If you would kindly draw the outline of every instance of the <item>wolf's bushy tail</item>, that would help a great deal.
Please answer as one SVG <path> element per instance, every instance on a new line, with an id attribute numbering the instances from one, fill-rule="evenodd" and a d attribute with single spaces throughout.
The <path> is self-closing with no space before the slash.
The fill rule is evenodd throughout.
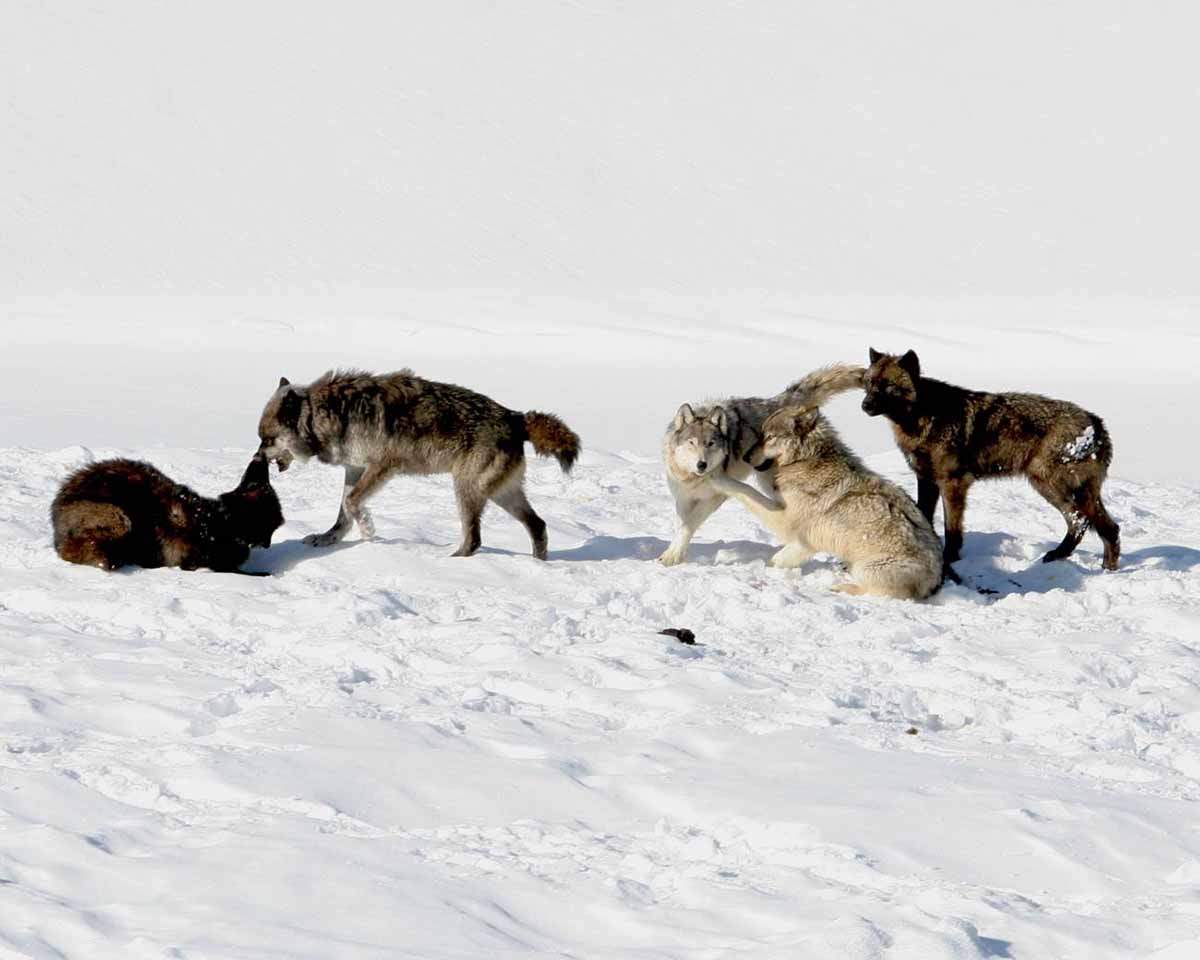
<path id="1" fill-rule="evenodd" d="M 784 394 L 788 405 L 797 404 L 809 407 L 818 407 L 835 395 L 854 389 L 863 387 L 863 379 L 866 371 L 863 366 L 842 363 L 829 365 L 815 370 L 795 382 L 785 389 Z"/>
<path id="2" fill-rule="evenodd" d="M 1113 447 L 1110 435 L 1102 419 L 1091 413 L 1091 421 L 1093 425 L 1096 439 L 1096 447 L 1095 452 L 1097 460 L 1102 464 L 1106 471 L 1111 464 L 1113 453 Z"/>
<path id="3" fill-rule="evenodd" d="M 528 438 L 538 455 L 555 457 L 565 473 L 570 471 L 580 452 L 580 438 L 563 421 L 554 415 L 533 411 L 523 414 Z"/>

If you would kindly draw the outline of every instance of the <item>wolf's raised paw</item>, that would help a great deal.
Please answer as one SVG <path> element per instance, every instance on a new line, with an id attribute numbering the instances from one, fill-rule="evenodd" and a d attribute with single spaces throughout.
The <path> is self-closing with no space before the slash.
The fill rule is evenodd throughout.
<path id="1" fill-rule="evenodd" d="M 684 558 L 682 552 L 671 548 L 669 548 L 658 557 L 658 562 L 664 566 L 673 566 L 682 563 Z"/>

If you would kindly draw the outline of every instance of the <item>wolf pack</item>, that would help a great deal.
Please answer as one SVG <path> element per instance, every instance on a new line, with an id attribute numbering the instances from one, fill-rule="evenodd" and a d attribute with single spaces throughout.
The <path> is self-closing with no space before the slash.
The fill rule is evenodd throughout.
<path id="1" fill-rule="evenodd" d="M 961 583 L 952 566 L 961 554 L 967 492 L 977 480 L 1022 476 L 1061 514 L 1067 528 L 1061 542 L 1041 558 L 1048 563 L 1070 556 L 1090 528 L 1104 542 L 1103 568 L 1117 570 L 1120 554 L 1119 527 L 1105 509 L 1100 492 L 1112 457 L 1112 442 L 1101 418 L 1075 404 L 1035 394 L 968 390 L 924 375 L 915 351 L 892 355 L 870 349 L 866 366 L 840 362 L 815 370 L 771 397 L 730 397 L 717 402 L 683 403 L 667 427 L 662 444 L 666 479 L 678 516 L 678 531 L 658 560 L 667 566 L 683 563 L 698 528 L 728 499 L 741 503 L 781 542 L 769 563 L 778 568 L 801 568 L 815 553 L 831 554 L 844 565 L 848 577 L 835 590 L 916 601 L 931 597 L 947 579 Z M 422 379 L 407 369 L 383 375 L 337 369 L 304 386 L 281 378 L 258 420 L 259 445 L 236 488 L 214 499 L 204 497 L 142 461 L 115 459 L 89 464 L 65 479 L 50 508 L 55 549 L 64 560 L 110 570 L 129 565 L 240 572 L 253 547 L 267 547 L 284 518 L 268 470 L 311 459 L 344 468 L 344 483 L 337 516 L 329 529 L 303 539 L 313 549 L 335 545 L 356 526 L 365 540 L 376 536 L 367 500 L 396 475 L 450 474 L 463 533 L 455 557 L 468 557 L 480 549 L 483 510 L 493 502 L 526 527 L 535 558 L 547 559 L 547 527 L 524 494 L 525 443 L 569 472 L 581 453 L 580 437 L 558 417 L 548 413 L 514 411 L 469 388 Z M 833 396 L 861 389 L 863 412 L 889 420 L 898 446 L 916 477 L 916 498 L 873 471 L 844 443 L 821 409 Z M 932 524 L 939 499 L 944 509 L 944 538 L 940 541 Z"/>

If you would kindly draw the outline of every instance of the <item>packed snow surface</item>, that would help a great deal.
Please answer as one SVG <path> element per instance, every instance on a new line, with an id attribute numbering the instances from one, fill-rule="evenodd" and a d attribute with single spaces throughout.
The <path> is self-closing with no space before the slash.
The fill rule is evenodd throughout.
<path id="1" fill-rule="evenodd" d="M 138 569 L 111 574 L 61 563 L 49 545 L 47 506 L 61 477 L 91 456 L 136 454 L 208 494 L 234 486 L 249 449 L 79 448 L 5 450 L 0 458 L 0 767 L 0 933 L 9 955 L 44 957 L 752 957 L 756 958 L 1183 957 L 1160 949 L 1200 941 L 1200 549 L 1200 489 L 1111 478 L 1105 499 L 1124 527 L 1122 570 L 1103 574 L 1094 536 L 1068 562 L 1038 562 L 1061 536 L 1061 517 L 1023 485 L 999 481 L 973 489 L 961 573 L 973 588 L 948 586 L 927 604 L 845 597 L 829 590 L 844 574 L 826 557 L 797 572 L 769 569 L 770 540 L 742 509 L 728 504 L 703 528 L 687 565 L 666 569 L 654 561 L 671 537 L 673 511 L 656 457 L 588 451 L 569 478 L 552 461 L 531 462 L 528 494 L 550 526 L 550 562 L 532 560 L 523 527 L 496 510 L 484 517 L 484 551 L 470 559 L 449 558 L 459 532 L 447 478 L 397 478 L 373 502 L 380 539 L 313 551 L 299 540 L 333 520 L 341 472 L 312 462 L 275 479 L 289 522 L 248 564 L 268 578 Z M 898 454 L 872 457 L 872 465 L 911 487 Z M 694 647 L 657 633 L 667 626 L 693 629 Z"/>

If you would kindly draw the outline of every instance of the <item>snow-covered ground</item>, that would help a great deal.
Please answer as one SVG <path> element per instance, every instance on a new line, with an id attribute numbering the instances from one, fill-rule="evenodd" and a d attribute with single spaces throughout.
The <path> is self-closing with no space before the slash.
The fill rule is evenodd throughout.
<path id="1" fill-rule="evenodd" d="M 1105 497 L 1123 527 L 1123 569 L 1104 575 L 1093 536 L 1069 563 L 1038 562 L 1060 536 L 1060 517 L 1021 483 L 999 482 L 972 491 L 962 575 L 995 597 L 952 586 L 925 605 L 843 597 L 829 590 L 840 574 L 828 560 L 794 573 L 768 569 L 769 540 L 746 512 L 728 505 L 703 529 L 690 564 L 668 570 L 652 562 L 671 536 L 674 514 L 653 446 L 677 402 L 698 397 L 689 361 L 706 353 L 730 368 L 709 373 L 709 387 L 752 383 L 761 331 L 694 319 L 686 337 L 673 324 L 577 327 L 557 338 L 514 308 L 495 359 L 506 402 L 552 407 L 584 433 L 610 431 L 567 478 L 545 460 L 531 464 L 530 498 L 550 525 L 551 561 L 532 560 L 523 528 L 499 512 L 485 516 L 485 550 L 471 560 L 449 558 L 459 530 L 446 478 L 398 478 L 374 502 L 380 540 L 313 552 L 299 541 L 333 519 L 341 473 L 314 463 L 275 480 L 289 522 L 250 565 L 270 578 L 159 571 L 102 572 L 61 564 L 49 545 L 47 506 L 62 475 L 91 455 L 137 454 L 208 494 L 232 487 L 254 443 L 255 418 L 281 363 L 233 330 L 208 342 L 227 362 L 187 356 L 187 342 L 213 329 L 176 323 L 178 372 L 180 395 L 223 410 L 222 385 L 236 382 L 241 417 L 218 450 L 170 445 L 188 417 L 131 401 L 156 339 L 143 335 L 105 407 L 86 391 L 25 406 L 30 441 L 41 424 L 88 424 L 83 433 L 159 436 L 158 444 L 8 448 L 0 460 L 0 706 L 5 740 L 0 791 L 0 935 L 15 955 L 86 957 L 475 957 L 479 956 L 908 958 L 973 957 L 1181 958 L 1200 948 L 1200 487 L 1152 479 L 1169 464 L 1121 452 L 1154 438 L 1162 461 L 1189 454 L 1152 422 L 1137 430 L 1140 392 L 1111 371 L 1129 356 L 1117 330 L 1041 349 L 1049 365 L 1089 351 L 1104 372 L 1089 377 L 1113 426 L 1119 464 Z M 846 353 L 809 345 L 836 335 L 812 320 L 763 360 L 762 391 Z M 1022 380 L 1022 334 L 979 323 L 971 334 L 1005 345 L 977 362 L 997 379 Z M 409 339 L 429 352 L 417 368 L 452 363 L 461 330 L 430 327 Z M 610 385 L 580 400 L 566 386 L 608 360 Z M 1166 322 L 1138 337 L 1171 359 L 1183 337 Z M 830 410 L 849 435 L 878 427 L 845 399 Z M 658 374 L 612 368 L 632 342 Z M 908 488 L 913 482 L 891 449 L 870 459 Z M 312 326 L 303 343 L 333 352 L 338 331 Z M 668 626 L 694 630 L 693 648 L 657 633 Z M 120 355 L 123 321 L 108 316 L 103 329 Z M 663 351 L 685 350 L 678 377 Z M 414 358 L 379 348 L 385 366 Z M 361 323 L 366 342 L 391 325 Z M 921 341 L 957 360 L 953 343 Z M 80 364 L 87 351 L 52 344 Z M 290 358 L 313 373 L 314 355 Z"/>
<path id="2" fill-rule="evenodd" d="M 1197 7 L 1095 0 L 1026 4 L 557 0 L 328 3 L 122 0 L 106 4 L 11 2 L 0 7 L 0 928 L 0 958 L 240 960 L 575 958 L 579 960 L 1189 960 L 1200 955 L 1200 454 L 1195 438 L 1200 257 Z M 787 573 L 767 568 L 770 540 L 742 509 L 727 505 L 702 529 L 686 566 L 656 565 L 675 519 L 657 457 L 662 430 L 681 401 L 773 391 L 821 363 L 865 359 L 868 347 L 918 350 L 928 373 L 976 388 L 1036 390 L 1077 401 L 1106 418 L 1117 450 L 1105 497 L 1124 534 L 1122 569 L 1103 574 L 1094 535 L 1065 563 L 1037 562 L 1062 536 L 1057 514 L 1018 481 L 973 488 L 961 572 L 968 582 L 919 605 L 838 595 L 828 557 Z M 582 434 L 586 450 L 573 475 L 531 461 L 529 496 L 549 524 L 551 560 L 534 562 L 523 528 L 495 510 L 484 517 L 484 551 L 451 560 L 458 526 L 447 478 L 397 478 L 373 502 L 380 539 L 314 552 L 300 540 L 333 520 L 341 473 L 315 463 L 277 476 L 287 524 L 250 565 L 270 577 L 72 568 L 52 553 L 47 507 L 62 477 L 90 456 L 138 455 L 208 495 L 233 486 L 256 443 L 256 417 L 281 374 L 301 383 L 334 365 L 399 368 L 472 386 L 517 409 L 551 409 Z M 875 467 L 913 489 L 887 428 L 846 396 L 828 408 L 844 435 Z M 671 626 L 695 631 L 694 647 L 658 633 Z"/>

